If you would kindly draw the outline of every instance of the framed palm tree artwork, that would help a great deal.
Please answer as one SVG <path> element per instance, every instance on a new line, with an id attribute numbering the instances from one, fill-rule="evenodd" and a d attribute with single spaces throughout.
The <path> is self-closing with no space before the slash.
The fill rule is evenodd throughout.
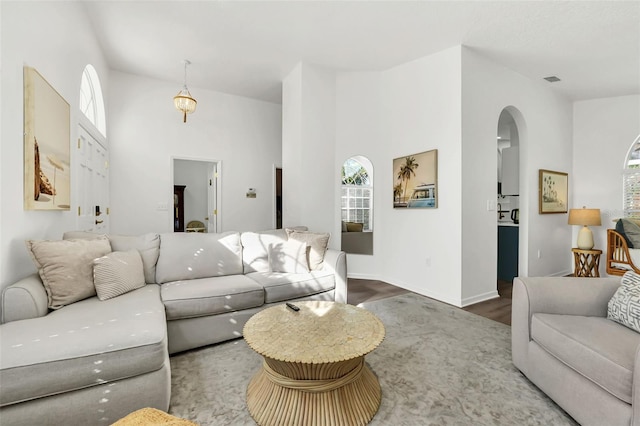
<path id="1" fill-rule="evenodd" d="M 437 208 L 438 204 L 437 177 L 437 149 L 432 150 L 393 159 L 393 204 L 394 208 Z"/>

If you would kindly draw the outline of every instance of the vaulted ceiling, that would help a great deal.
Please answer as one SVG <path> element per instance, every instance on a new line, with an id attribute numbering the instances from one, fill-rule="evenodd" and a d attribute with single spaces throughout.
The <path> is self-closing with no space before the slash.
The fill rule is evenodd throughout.
<path id="1" fill-rule="evenodd" d="M 262 1 L 107 1 L 94 0 L 84 2 L 88 16 L 97 33 L 111 69 L 174 82 L 178 91 L 183 79 L 182 59 L 189 59 L 188 84 L 195 97 L 199 87 L 272 102 L 281 102 L 281 82 L 299 61 L 303 61 L 342 71 L 383 70 L 461 44 L 477 51 L 486 57 L 534 80 L 554 75 L 560 77 L 561 82 L 549 83 L 553 89 L 573 100 L 580 100 L 640 93 L 640 1 Z"/>

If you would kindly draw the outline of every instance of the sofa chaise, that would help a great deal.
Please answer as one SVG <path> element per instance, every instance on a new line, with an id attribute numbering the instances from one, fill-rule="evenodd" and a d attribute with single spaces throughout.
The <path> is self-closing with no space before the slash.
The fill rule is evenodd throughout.
<path id="1" fill-rule="evenodd" d="M 608 304 L 621 285 L 621 277 L 596 278 L 552 277 L 530 278 L 516 277 L 514 281 L 512 309 L 512 355 L 514 365 L 532 382 L 582 425 L 607 426 L 626 425 L 640 425 L 640 333 L 608 318 Z"/>
<path id="2" fill-rule="evenodd" d="M 68 303 L 64 292 L 52 298 L 48 274 L 56 272 L 52 265 L 59 253 L 48 252 L 50 259 L 35 259 L 40 273 L 29 276 L 6 288 L 3 293 L 0 332 L 0 423 L 9 425 L 62 424 L 107 425 L 140 408 L 151 407 L 166 411 L 169 406 L 171 389 L 169 355 L 175 353 L 240 337 L 245 322 L 258 311 L 272 305 L 297 300 L 333 300 L 346 303 L 346 257 L 344 252 L 326 249 L 328 235 L 298 231 L 273 230 L 264 232 L 189 233 L 148 234 L 140 236 L 103 236 L 74 232 L 65 234 L 65 239 L 50 244 L 56 250 L 59 244 L 60 252 L 94 240 L 103 247 L 105 238 L 112 256 L 122 253 L 138 253 L 143 283 L 135 288 L 104 300 L 105 290 L 98 286 L 97 263 L 93 263 L 96 295 Z M 75 272 L 64 271 L 72 282 Z M 124 262 L 126 268 L 136 266 L 135 262 Z M 31 248 L 34 256 L 39 247 L 34 243 Z"/>

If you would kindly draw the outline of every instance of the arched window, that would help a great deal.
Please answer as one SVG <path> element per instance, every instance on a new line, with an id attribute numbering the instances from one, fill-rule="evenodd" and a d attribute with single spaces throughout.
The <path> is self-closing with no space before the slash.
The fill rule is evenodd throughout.
<path id="1" fill-rule="evenodd" d="M 640 217 L 640 136 L 638 136 L 631 146 L 628 152 L 625 160 L 623 176 L 623 208 L 625 217 Z"/>
<path id="2" fill-rule="evenodd" d="M 106 124 L 104 102 L 100 82 L 97 73 L 92 65 L 88 64 L 85 68 L 82 75 L 80 91 L 80 110 L 102 135 L 106 137 Z"/>
<path id="3" fill-rule="evenodd" d="M 342 182 L 341 213 L 343 223 L 349 222 L 362 224 L 362 231 L 373 231 L 373 223 L 373 168 L 371 163 L 367 158 L 360 156 L 356 156 L 350 158 L 345 161 L 342 167 Z"/>

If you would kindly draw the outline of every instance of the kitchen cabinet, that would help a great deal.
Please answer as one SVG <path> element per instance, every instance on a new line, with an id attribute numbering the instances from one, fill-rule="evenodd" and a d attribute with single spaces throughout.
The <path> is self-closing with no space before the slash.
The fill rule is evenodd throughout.
<path id="1" fill-rule="evenodd" d="M 497 275 L 498 279 L 510 282 L 518 275 L 519 241 L 519 226 L 498 226 L 498 268 Z"/>
<path id="2" fill-rule="evenodd" d="M 501 195 L 519 195 L 519 147 L 508 147 L 502 149 L 502 171 L 501 175 L 502 179 L 501 191 Z"/>

